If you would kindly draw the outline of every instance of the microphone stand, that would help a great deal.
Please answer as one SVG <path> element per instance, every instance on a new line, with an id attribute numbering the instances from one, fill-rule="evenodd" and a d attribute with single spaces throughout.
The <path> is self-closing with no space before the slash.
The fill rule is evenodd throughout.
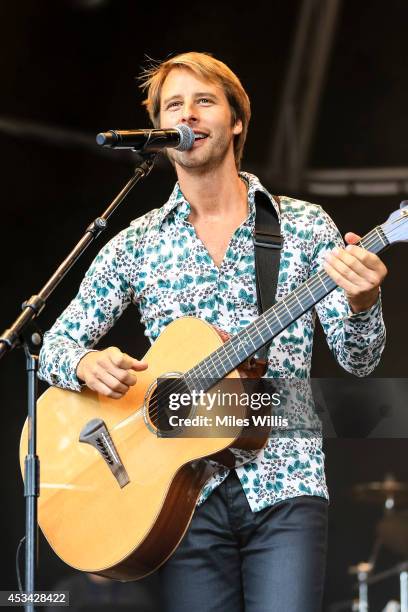
<path id="1" fill-rule="evenodd" d="M 28 392 L 28 451 L 25 459 L 24 478 L 24 494 L 26 501 L 25 562 L 25 594 L 34 593 L 37 574 L 38 531 L 37 516 L 40 476 L 40 465 L 39 458 L 36 453 L 36 412 L 38 357 L 42 343 L 42 333 L 33 321 L 45 307 L 46 301 L 63 278 L 89 245 L 107 226 L 108 219 L 137 182 L 148 175 L 153 167 L 156 153 L 145 153 L 137 151 L 143 158 L 141 162 L 136 168 L 133 176 L 111 203 L 102 215 L 94 220 L 86 230 L 84 235 L 71 252 L 54 273 L 38 294 L 33 296 L 22 305 L 22 312 L 12 325 L 0 335 L 0 358 L 15 347 L 23 347 L 25 351 Z M 30 603 L 23 606 L 27 612 L 33 612 L 34 604 Z"/>

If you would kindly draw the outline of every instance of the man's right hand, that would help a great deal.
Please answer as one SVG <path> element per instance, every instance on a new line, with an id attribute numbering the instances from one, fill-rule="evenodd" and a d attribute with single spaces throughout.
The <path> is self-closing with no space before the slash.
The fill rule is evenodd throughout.
<path id="1" fill-rule="evenodd" d="M 88 353 L 79 361 L 76 371 L 78 379 L 83 382 L 92 390 L 114 399 L 119 399 L 125 395 L 131 386 L 135 385 L 137 380 L 135 371 L 145 370 L 148 366 L 146 362 L 138 360 L 124 353 L 118 347 L 110 347 L 101 351 L 95 351 Z"/>

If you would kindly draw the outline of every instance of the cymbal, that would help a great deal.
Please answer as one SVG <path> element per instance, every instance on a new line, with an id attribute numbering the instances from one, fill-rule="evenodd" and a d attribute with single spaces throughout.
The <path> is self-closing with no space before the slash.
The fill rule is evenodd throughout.
<path id="1" fill-rule="evenodd" d="M 352 495 L 357 501 L 384 504 L 391 509 L 395 503 L 408 503 L 408 483 L 401 482 L 396 480 L 392 477 L 386 477 L 383 481 L 363 483 L 356 485 L 352 488 Z"/>
<path id="2" fill-rule="evenodd" d="M 382 544 L 394 552 L 402 555 L 406 557 L 408 556 L 408 510 L 403 510 L 405 511 L 391 512 L 387 513 L 379 522 L 376 529 L 377 533 L 381 540 Z"/>

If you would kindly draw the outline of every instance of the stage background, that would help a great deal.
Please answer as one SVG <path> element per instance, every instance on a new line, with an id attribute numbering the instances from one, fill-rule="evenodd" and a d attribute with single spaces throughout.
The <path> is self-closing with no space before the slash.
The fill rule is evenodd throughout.
<path id="1" fill-rule="evenodd" d="M 300 2 L 263 2 L 239 7 L 229 3 L 144 3 L 127 0 L 98 2 L 27 0 L 0 4 L 1 40 L 0 154 L 2 191 L 0 249 L 1 273 L 0 329 L 7 327 L 17 315 L 21 302 L 38 291 L 92 221 L 131 176 L 133 164 L 132 154 L 100 152 L 92 143 L 97 132 L 113 128 L 143 127 L 149 125 L 135 78 L 147 56 L 163 60 L 167 55 L 190 50 L 208 51 L 225 62 L 239 75 L 251 98 L 253 114 L 242 167 L 264 179 L 269 175 L 265 162 L 273 133 Z M 406 29 L 408 4 L 394 0 L 353 3 L 347 0 L 342 5 L 309 162 L 310 168 L 405 166 L 408 158 L 408 79 L 406 67 Z M 407 439 L 332 439 L 326 441 L 328 483 L 331 492 L 330 543 L 325 601 L 327 605 L 352 595 L 347 566 L 368 558 L 381 508 L 355 502 L 348 495 L 353 484 L 382 479 L 388 471 L 404 482 L 408 482 Z M 0 588 L 16 589 L 14 557 L 17 544 L 24 531 L 24 498 L 17 456 L 20 431 L 25 418 L 26 389 L 23 352 L 15 350 L 0 362 L 1 452 L 3 471 L 1 482 L 1 515 L 2 519 Z M 41 317 L 41 327 L 46 330 L 75 294 L 80 279 L 103 243 L 141 214 L 165 202 L 175 180 L 168 164 L 159 164 L 145 183 L 138 185 L 111 221 L 105 235 L 94 243 L 58 288 Z M 387 346 L 375 377 L 407 377 L 407 247 L 403 244 L 388 251 L 383 257 L 390 271 L 383 288 L 384 313 L 388 334 Z M 290 194 L 322 204 L 343 232 L 365 233 L 397 207 L 404 195 L 327 197 L 296 191 Z M 140 358 L 148 347 L 136 309 L 130 308 L 100 346 L 115 344 Z M 315 337 L 313 375 L 323 377 L 349 377 L 332 359 L 320 328 Z M 42 544 L 40 586 L 50 588 L 59 578 L 72 573 Z M 387 600 L 398 593 L 396 579 L 376 588 L 374 610 L 380 610 Z M 379 569 L 403 559 L 385 551 L 379 559 Z M 275 194 L 277 185 L 265 183 Z"/>

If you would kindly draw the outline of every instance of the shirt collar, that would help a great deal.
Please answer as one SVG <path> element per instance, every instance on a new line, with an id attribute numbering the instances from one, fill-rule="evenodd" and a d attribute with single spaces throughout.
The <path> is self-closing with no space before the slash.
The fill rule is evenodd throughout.
<path id="1" fill-rule="evenodd" d="M 281 216 L 280 209 L 279 205 L 277 201 L 261 183 L 259 179 L 255 175 L 245 172 L 240 172 L 239 175 L 247 182 L 248 188 L 248 199 L 250 212 L 250 216 L 251 220 L 255 218 L 255 195 L 257 191 L 263 192 L 267 196 L 276 212 L 280 224 L 281 221 Z"/>
<path id="2" fill-rule="evenodd" d="M 185 198 L 177 181 L 167 202 L 162 207 L 159 212 L 159 217 L 158 222 L 160 226 L 166 218 L 173 212 L 185 220 L 190 213 L 191 207 Z M 258 191 L 265 193 L 269 199 L 277 214 L 280 223 L 281 220 L 280 209 L 275 198 L 269 193 L 256 176 L 247 172 L 239 172 L 240 177 L 247 183 L 248 193 L 248 199 L 250 214 L 249 216 L 250 220 L 255 219 L 255 193 Z"/>

